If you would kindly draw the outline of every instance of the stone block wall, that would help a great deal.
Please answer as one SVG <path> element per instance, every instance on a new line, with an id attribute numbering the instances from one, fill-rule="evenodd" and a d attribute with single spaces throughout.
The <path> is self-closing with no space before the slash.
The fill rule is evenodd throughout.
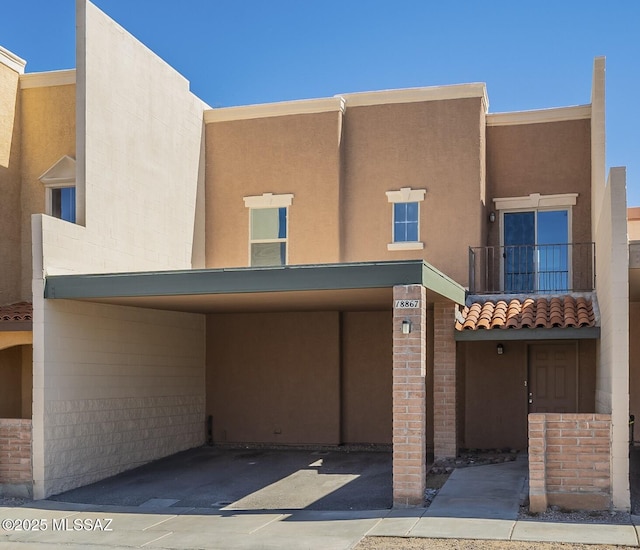
<path id="1" fill-rule="evenodd" d="M 16 496 L 31 497 L 32 477 L 31 447 L 32 437 L 32 424 L 30 419 L 0 419 L 0 496 Z"/>
<path id="2" fill-rule="evenodd" d="M 599 510 L 611 508 L 611 415 L 603 414 L 535 413 L 529 415 L 529 451 L 530 509 L 534 512 L 546 511 L 547 506 L 554 505 L 567 509 L 584 510 Z"/>

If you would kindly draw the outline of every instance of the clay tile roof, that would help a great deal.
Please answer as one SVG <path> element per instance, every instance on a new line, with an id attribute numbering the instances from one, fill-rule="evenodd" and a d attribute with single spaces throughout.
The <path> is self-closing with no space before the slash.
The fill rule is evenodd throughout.
<path id="1" fill-rule="evenodd" d="M 512 298 L 508 303 L 504 299 L 480 301 L 474 301 L 464 308 L 461 314 L 461 318 L 456 324 L 456 330 L 490 330 L 530 328 L 562 328 L 591 327 L 595 326 L 595 314 L 592 300 L 583 296 L 576 297 L 569 295 L 548 298 L 544 297 Z"/>
<path id="2" fill-rule="evenodd" d="M 21 302 L 9 305 L 0 306 L 0 323 L 7 322 L 19 322 L 32 321 L 32 304 L 28 302 Z"/>

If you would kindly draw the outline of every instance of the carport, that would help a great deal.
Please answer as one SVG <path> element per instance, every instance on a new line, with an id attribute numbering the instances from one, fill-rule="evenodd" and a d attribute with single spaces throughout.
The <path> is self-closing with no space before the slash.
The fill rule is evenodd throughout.
<path id="1" fill-rule="evenodd" d="M 443 402 L 432 404 L 435 420 L 432 435 L 436 452 L 455 444 L 455 412 L 444 406 L 444 395 L 453 390 L 446 369 L 455 369 L 454 308 L 464 302 L 464 289 L 424 261 L 387 262 L 131 273 L 50 276 L 46 279 L 45 298 L 205 315 L 205 414 L 202 420 L 202 442 L 233 445 L 248 444 L 320 447 L 338 445 L 393 445 L 393 503 L 400 506 L 421 504 L 424 493 L 427 435 L 427 370 L 436 358 L 434 385 L 440 384 Z"/>

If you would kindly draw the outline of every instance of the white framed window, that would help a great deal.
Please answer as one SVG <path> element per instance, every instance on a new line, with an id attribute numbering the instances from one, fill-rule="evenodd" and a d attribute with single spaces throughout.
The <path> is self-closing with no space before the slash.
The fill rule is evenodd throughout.
<path id="1" fill-rule="evenodd" d="M 249 208 L 249 265 L 253 267 L 286 265 L 288 260 L 289 207 L 293 198 L 293 194 L 285 194 L 275 195 L 271 193 L 266 193 L 260 196 L 244 197 L 245 206 Z"/>
<path id="2" fill-rule="evenodd" d="M 388 250 L 416 250 L 424 248 L 424 244 L 420 239 L 420 204 L 424 199 L 426 193 L 425 189 L 402 188 L 398 191 L 390 191 L 386 192 L 388 202 L 392 204 L 392 242 L 387 245 Z"/>
<path id="3" fill-rule="evenodd" d="M 76 222 L 76 190 L 75 186 L 56 187 L 51 186 L 47 188 L 48 205 L 47 212 L 50 215 L 72 223 Z"/>
<path id="4" fill-rule="evenodd" d="M 518 197 L 494 199 L 495 206 L 500 212 L 500 230 L 502 269 L 502 289 L 511 292 L 567 292 L 572 286 L 572 206 L 576 204 L 577 194 L 569 194 L 547 195 L 533 194 L 527 197 Z"/>
<path id="5" fill-rule="evenodd" d="M 76 198 L 75 175 L 75 159 L 65 155 L 44 173 L 39 178 L 45 188 L 45 208 L 47 214 L 72 223 L 76 223 Z"/>

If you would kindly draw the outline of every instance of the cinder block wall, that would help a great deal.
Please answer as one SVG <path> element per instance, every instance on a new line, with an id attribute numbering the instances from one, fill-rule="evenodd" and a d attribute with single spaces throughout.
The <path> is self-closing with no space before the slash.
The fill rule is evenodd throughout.
<path id="1" fill-rule="evenodd" d="M 32 479 L 31 445 L 32 437 L 32 424 L 30 419 L 0 419 L 0 496 L 22 496 L 31 497 Z"/>
<path id="2" fill-rule="evenodd" d="M 529 415 L 529 448 L 530 504 L 531 511 L 542 512 L 551 504 L 564 508 L 590 510 L 607 509 L 611 506 L 611 475 L 610 470 L 611 434 L 611 415 L 597 414 L 538 413 Z"/>
<path id="3" fill-rule="evenodd" d="M 45 302 L 45 309 L 38 316 L 44 319 L 47 352 L 43 357 L 37 350 L 46 346 L 34 346 L 34 394 L 43 408 L 43 415 L 34 415 L 33 428 L 34 494 L 38 499 L 96 481 L 164 456 L 203 444 L 205 439 L 205 371 L 204 366 L 205 320 L 203 315 L 59 300 Z M 40 429 L 46 437 L 37 437 Z"/>

